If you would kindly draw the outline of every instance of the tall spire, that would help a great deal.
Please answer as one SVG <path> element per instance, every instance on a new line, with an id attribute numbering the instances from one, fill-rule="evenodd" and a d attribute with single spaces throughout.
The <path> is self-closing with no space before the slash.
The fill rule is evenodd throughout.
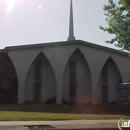
<path id="1" fill-rule="evenodd" d="M 68 41 L 75 40 L 74 31 L 73 18 L 73 7 L 72 0 L 70 2 L 70 17 L 69 21 L 70 19 L 69 24 L 69 34 Z"/>

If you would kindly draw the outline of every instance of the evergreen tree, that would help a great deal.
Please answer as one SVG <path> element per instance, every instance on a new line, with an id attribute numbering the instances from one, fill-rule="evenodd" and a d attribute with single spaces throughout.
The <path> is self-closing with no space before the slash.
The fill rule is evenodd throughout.
<path id="1" fill-rule="evenodd" d="M 109 0 L 109 4 L 104 6 L 105 13 L 106 19 L 108 25 L 109 26 L 105 28 L 101 26 L 100 25 L 100 29 L 109 33 L 109 34 L 113 34 L 116 36 L 112 39 L 105 42 L 113 44 L 116 46 L 121 48 L 121 49 L 130 51 L 130 0 L 120 0 L 117 5 L 112 1 L 114 0 Z"/>

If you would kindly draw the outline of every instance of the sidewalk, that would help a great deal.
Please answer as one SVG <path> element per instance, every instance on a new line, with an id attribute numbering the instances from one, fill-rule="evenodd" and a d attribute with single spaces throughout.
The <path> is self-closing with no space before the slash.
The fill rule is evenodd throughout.
<path id="1" fill-rule="evenodd" d="M 0 128 L 3 127 L 21 126 L 36 125 L 44 125 L 51 126 L 57 129 L 89 129 L 100 128 L 98 129 L 103 128 L 118 128 L 117 123 L 118 125 L 118 120 L 69 120 L 65 121 L 1 121 L 0 124 Z"/>

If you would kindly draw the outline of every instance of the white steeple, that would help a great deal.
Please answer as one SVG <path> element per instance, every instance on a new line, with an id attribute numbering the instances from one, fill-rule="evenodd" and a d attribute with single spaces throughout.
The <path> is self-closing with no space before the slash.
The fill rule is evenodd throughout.
<path id="1" fill-rule="evenodd" d="M 69 34 L 68 41 L 75 40 L 74 31 L 73 18 L 73 7 L 72 0 L 70 2 L 70 13 L 69 26 Z"/>

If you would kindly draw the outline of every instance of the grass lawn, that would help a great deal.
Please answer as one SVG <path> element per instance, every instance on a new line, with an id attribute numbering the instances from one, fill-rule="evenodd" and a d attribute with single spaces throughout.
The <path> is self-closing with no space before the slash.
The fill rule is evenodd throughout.
<path id="1" fill-rule="evenodd" d="M 0 121 L 4 121 L 21 120 L 68 120 L 87 119 L 118 119 L 122 118 L 126 119 L 130 119 L 130 105 L 108 105 L 87 105 L 85 104 L 72 106 L 70 105 L 53 105 L 27 104 L 23 105 L 15 104 L 0 104 Z"/>

